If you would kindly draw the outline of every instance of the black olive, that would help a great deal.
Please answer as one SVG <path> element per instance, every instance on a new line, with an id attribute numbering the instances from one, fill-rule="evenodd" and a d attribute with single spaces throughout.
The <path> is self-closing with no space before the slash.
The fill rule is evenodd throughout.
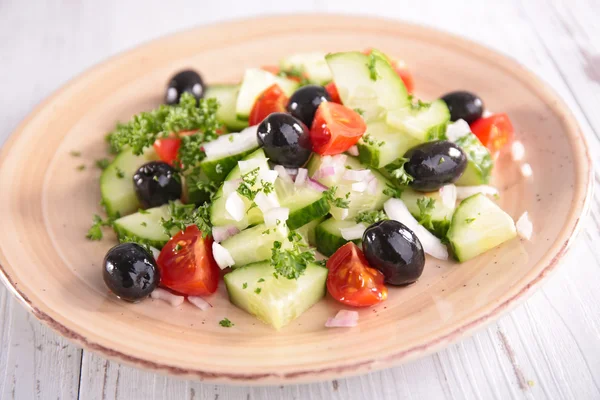
<path id="1" fill-rule="evenodd" d="M 443 96 L 442 99 L 448 106 L 451 116 L 451 121 L 455 121 L 462 119 L 470 124 L 483 116 L 484 106 L 482 100 L 475 94 L 465 91 L 454 91 L 456 92 L 451 92 Z"/>
<path id="2" fill-rule="evenodd" d="M 180 100 L 181 95 L 185 92 L 191 93 L 197 100 L 201 99 L 204 95 L 205 87 L 204 83 L 200 75 L 196 71 L 190 70 L 184 70 L 173 76 L 169 82 L 165 96 L 165 103 L 171 105 L 178 104 Z"/>
<path id="3" fill-rule="evenodd" d="M 446 185 L 455 182 L 463 173 L 467 165 L 467 158 L 463 150 L 454 143 L 447 141 L 432 141 L 411 148 L 403 157 L 409 159 L 404 165 L 405 171 L 414 178 L 410 185 L 415 190 L 428 192 L 437 190 Z"/>
<path id="4" fill-rule="evenodd" d="M 140 245 L 135 243 L 122 243 L 109 250 L 104 259 L 103 266 L 103 278 L 105 283 L 112 292 L 121 299 L 132 302 L 136 302 L 149 295 L 158 285 L 160 278 L 160 272 L 152 255 Z"/>
<path id="5" fill-rule="evenodd" d="M 331 97 L 327 92 L 324 87 L 316 85 L 307 85 L 296 90 L 290 98 L 287 105 L 287 111 L 293 116 L 297 118 L 304 123 L 307 127 L 311 127 L 317 109 L 322 102 L 331 101 Z"/>
<path id="6" fill-rule="evenodd" d="M 309 131 L 306 125 L 297 119 L 290 115 L 285 113 L 272 113 L 264 119 L 258 127 L 257 134 L 259 143 L 264 149 L 265 154 L 273 163 L 282 165 L 289 168 L 297 168 L 301 167 L 306 163 L 312 152 L 312 148 L 309 135 Z"/>
<path id="7" fill-rule="evenodd" d="M 182 186 L 180 177 L 173 167 L 163 162 L 153 161 L 145 164 L 137 170 L 133 177 L 135 191 L 139 201 L 144 208 L 148 208 L 157 207 L 167 203 L 171 200 L 176 200 L 181 198 L 182 190 Z"/>
<path id="8" fill-rule="evenodd" d="M 415 282 L 422 274 L 425 263 L 425 257 L 422 245 L 415 233 L 398 221 L 387 220 L 374 223 L 364 232 L 362 240 L 363 252 L 370 266 L 379 270 L 383 273 L 386 283 L 393 285 L 406 285 Z"/>

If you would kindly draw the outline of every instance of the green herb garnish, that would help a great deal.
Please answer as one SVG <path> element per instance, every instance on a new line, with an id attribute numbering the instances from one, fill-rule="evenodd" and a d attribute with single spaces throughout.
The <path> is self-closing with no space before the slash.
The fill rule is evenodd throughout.
<path id="1" fill-rule="evenodd" d="M 144 221 L 140 223 L 141 226 L 146 227 L 147 227 L 147 223 Z"/>
<path id="2" fill-rule="evenodd" d="M 231 322 L 228 318 L 225 318 L 220 321 L 219 320 L 219 325 L 223 327 L 227 327 L 228 328 L 234 326 L 235 324 Z"/>
<path id="3" fill-rule="evenodd" d="M 125 176 L 125 174 L 123 170 L 118 167 L 116 167 L 116 175 L 119 179 L 123 179 Z"/>
<path id="4" fill-rule="evenodd" d="M 110 164 L 110 160 L 106 159 L 108 158 L 102 158 L 104 159 L 99 159 L 95 161 L 95 166 L 100 169 L 103 170 L 105 170 Z"/>
<path id="5" fill-rule="evenodd" d="M 75 168 L 79 171 L 82 171 L 86 169 L 86 166 L 83 164 L 79 165 Z"/>
<path id="6" fill-rule="evenodd" d="M 435 207 L 435 199 L 429 197 L 425 197 L 417 200 L 417 205 L 419 209 L 419 217 L 417 218 L 418 222 L 429 230 L 433 230 L 435 229 L 433 225 L 432 217 L 432 213 Z"/>
<path id="7" fill-rule="evenodd" d="M 465 219 L 465 221 L 468 225 L 469 224 L 475 221 L 477 219 L 475 218 L 469 218 Z"/>
<path id="8" fill-rule="evenodd" d="M 108 227 L 113 225 L 115 219 L 111 218 L 104 220 L 98 215 L 93 215 L 93 223 L 88 232 L 86 236 L 89 240 L 98 241 L 102 239 L 103 237 L 102 227 Z"/>
<path id="9" fill-rule="evenodd" d="M 297 279 L 305 272 L 308 263 L 315 261 L 314 251 L 309 248 L 303 243 L 301 235 L 294 231 L 291 231 L 288 236 L 286 246 L 280 241 L 275 241 L 273 244 L 271 260 L 271 264 L 275 269 L 276 273 L 275 276 L 280 275 L 290 279 Z"/>
<path id="10" fill-rule="evenodd" d="M 260 283 L 266 281 L 262 278 L 261 278 L 256 282 Z"/>
<path id="11" fill-rule="evenodd" d="M 413 181 L 413 177 L 406 172 L 404 167 L 405 163 L 409 161 L 407 158 L 400 157 L 400 158 L 385 167 L 385 168 L 393 179 L 395 180 L 396 184 L 402 186 L 406 186 Z"/>
<path id="12" fill-rule="evenodd" d="M 193 204 L 185 205 L 171 200 L 169 203 L 169 210 L 170 218 L 168 219 L 161 218 L 161 224 L 165 232 L 170 236 L 173 229 L 176 228 L 180 231 L 185 230 L 187 226 L 196 225 L 201 232 L 203 237 L 205 237 L 211 233 L 212 227 L 210 220 L 209 210 L 210 204 L 206 202 L 204 205 L 197 207 Z"/>
<path id="13" fill-rule="evenodd" d="M 363 116 L 365 112 L 366 111 L 360 108 L 354 108 L 354 111 L 360 115 Z"/>
<path id="14" fill-rule="evenodd" d="M 368 55 L 368 59 L 367 66 L 369 70 L 370 79 L 374 81 L 381 77 L 380 76 L 377 71 L 376 66 L 377 56 L 372 52 Z"/>
<path id="15" fill-rule="evenodd" d="M 378 141 L 374 139 L 371 135 L 367 133 L 361 138 L 363 142 L 371 146 L 381 147 L 386 144 L 385 143 L 384 141 Z"/>
<path id="16" fill-rule="evenodd" d="M 244 282 L 242 286 L 243 289 L 246 289 L 248 286 L 247 282 Z"/>
<path id="17" fill-rule="evenodd" d="M 82 152 L 73 150 L 72 152 L 71 150 L 69 154 L 73 157 L 80 157 Z"/>
<path id="18" fill-rule="evenodd" d="M 144 209 L 139 208 L 138 211 L 138 213 L 143 214 L 141 215 L 150 214 L 150 212 Z"/>
<path id="19" fill-rule="evenodd" d="M 258 288 L 255 288 L 254 292 L 257 294 L 260 294 L 262 290 L 263 289 L 256 287 Z"/>
<path id="20" fill-rule="evenodd" d="M 358 223 L 364 223 L 368 226 L 381 221 L 388 220 L 388 218 L 384 211 L 367 210 L 362 212 L 361 212 L 356 216 L 355 221 Z"/>
<path id="21" fill-rule="evenodd" d="M 384 194 L 391 197 L 400 199 L 402 195 L 404 189 L 393 186 L 388 183 L 383 191 Z"/>
<path id="22" fill-rule="evenodd" d="M 335 197 L 335 194 L 337 190 L 337 186 L 333 186 L 325 191 L 323 193 L 324 198 L 329 202 L 331 206 L 345 209 L 349 208 L 349 203 L 350 203 L 349 199 L 350 193 L 346 193 L 345 198 Z"/>

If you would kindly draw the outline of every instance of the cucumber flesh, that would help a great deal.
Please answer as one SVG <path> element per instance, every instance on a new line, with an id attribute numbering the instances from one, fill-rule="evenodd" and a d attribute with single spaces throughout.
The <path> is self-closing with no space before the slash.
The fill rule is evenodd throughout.
<path id="1" fill-rule="evenodd" d="M 411 106 L 405 108 L 392 110 L 387 113 L 386 120 L 387 124 L 401 131 L 402 133 L 410 135 L 421 142 L 440 139 L 445 139 L 445 134 L 446 128 L 450 119 L 450 113 L 446 103 L 442 100 L 436 100 L 427 106 L 423 106 L 418 108 Z"/>
<path id="2" fill-rule="evenodd" d="M 482 145 L 478 138 L 473 133 L 469 133 L 459 138 L 455 142 L 458 146 L 462 148 L 467 156 L 467 166 L 464 172 L 461 176 L 454 184 L 458 186 L 473 186 L 487 184 L 489 181 L 493 167 L 493 161 L 490 153 L 486 147 Z"/>
<path id="3" fill-rule="evenodd" d="M 450 225 L 455 208 L 455 201 L 444 203 L 440 191 L 431 192 L 427 193 L 419 192 L 406 188 L 402 191 L 401 199 L 405 204 L 412 215 L 418 219 L 421 213 L 419 206 L 419 201 L 429 198 L 434 199 L 431 215 L 432 227 L 427 227 L 430 231 L 440 238 L 445 237 Z"/>
<path id="4" fill-rule="evenodd" d="M 297 232 L 303 237 L 310 246 L 316 247 L 316 229 L 319 224 L 323 222 L 327 218 L 323 217 L 324 218 L 316 219 L 296 229 Z"/>
<path id="5" fill-rule="evenodd" d="M 357 108 L 363 111 L 363 118 L 368 122 L 382 118 L 386 111 L 404 108 L 410 105 L 409 97 L 403 82 L 387 59 L 377 51 L 368 56 L 360 52 L 345 52 L 341 53 L 327 54 L 326 59 L 341 99 L 344 105 L 353 109 Z"/>
<path id="6" fill-rule="evenodd" d="M 307 186 L 296 186 L 290 182 L 286 182 L 279 177 L 275 183 L 275 187 L 281 206 L 289 209 L 289 216 L 286 223 L 289 229 L 296 229 L 301 227 L 316 219 L 319 219 L 327 215 L 330 209 L 329 203 L 324 197 L 322 193 Z"/>
<path id="7" fill-rule="evenodd" d="M 238 95 L 236 102 L 236 114 L 238 119 L 247 120 L 254 104 L 258 97 L 269 87 L 274 84 L 278 84 L 283 91 L 288 97 L 291 96 L 298 86 L 298 82 L 282 77 L 277 76 L 269 72 L 259 69 L 248 69 L 245 73 Z"/>
<path id="8" fill-rule="evenodd" d="M 227 249 L 234 261 L 233 267 L 236 268 L 249 264 L 269 259 L 271 258 L 274 240 L 282 242 L 288 237 L 288 230 L 285 226 L 272 228 L 267 228 L 264 224 L 260 224 L 247 229 L 221 242 L 221 245 Z"/>
<path id="9" fill-rule="evenodd" d="M 100 184 L 102 203 L 105 207 L 107 214 L 111 217 L 125 216 L 138 210 L 140 206 L 135 190 L 133 182 L 133 176 L 139 167 L 148 162 L 159 159 L 158 158 L 153 148 L 148 148 L 142 155 L 136 156 L 129 150 L 125 150 L 120 153 L 116 157 L 102 173 L 100 179 Z"/>
<path id="10" fill-rule="evenodd" d="M 513 219 L 494 202 L 482 194 L 476 194 L 462 201 L 454 214 L 447 236 L 457 260 L 463 262 L 473 258 L 515 237 L 517 233 Z"/>
<path id="11" fill-rule="evenodd" d="M 383 121 L 376 121 L 368 124 L 366 134 L 359 141 L 357 145 L 359 152 L 359 158 L 360 162 L 373 168 L 379 169 L 401 157 L 411 148 L 423 142 L 410 135 L 403 133 L 396 129 L 392 128 Z"/>
<path id="12" fill-rule="evenodd" d="M 114 222 L 113 227 L 120 241 L 132 241 L 140 243 L 144 243 L 154 247 L 160 249 L 165 245 L 172 235 L 176 234 L 178 229 L 174 228 L 170 236 L 165 232 L 161 223 L 161 219 L 169 219 L 171 215 L 169 205 L 167 204 L 162 206 L 149 209 L 145 211 L 132 214 L 118 219 Z"/>
<path id="13" fill-rule="evenodd" d="M 311 84 L 324 85 L 332 80 L 332 75 L 328 65 L 325 59 L 325 53 L 313 52 L 311 53 L 304 53 L 291 55 L 285 58 L 280 61 L 280 68 L 285 71 L 294 69 L 304 72 Z"/>
<path id="14" fill-rule="evenodd" d="M 276 270 L 267 262 L 249 265 L 235 270 L 225 275 L 224 280 L 232 303 L 238 307 L 255 316 L 260 320 L 278 330 L 291 322 L 324 297 L 326 290 L 325 286 L 328 270 L 321 266 L 314 264 L 309 264 L 304 273 L 297 279 L 291 280 L 280 276 L 276 278 L 273 274 Z"/>
<path id="15" fill-rule="evenodd" d="M 212 85 L 208 87 L 204 98 L 216 98 L 219 103 L 219 107 L 217 111 L 217 119 L 223 123 L 231 131 L 237 132 L 248 126 L 248 121 L 237 119 L 236 106 L 240 85 L 238 84 L 222 84 L 218 85 Z"/>
<path id="16" fill-rule="evenodd" d="M 333 218 L 330 218 L 318 225 L 315 230 L 315 239 L 317 250 L 322 254 L 329 257 L 335 253 L 335 251 L 350 241 L 343 238 L 340 229 L 350 228 L 356 225 L 355 220 L 337 220 Z M 358 245 L 362 242 L 358 239 L 352 241 Z"/>

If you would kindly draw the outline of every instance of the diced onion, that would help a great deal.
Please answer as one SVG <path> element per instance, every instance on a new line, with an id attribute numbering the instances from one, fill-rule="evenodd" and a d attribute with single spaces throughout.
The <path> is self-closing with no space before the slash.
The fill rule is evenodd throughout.
<path id="1" fill-rule="evenodd" d="M 530 164 L 526 163 L 522 164 L 520 169 L 523 177 L 528 178 L 532 176 L 533 172 L 531 167 Z"/>
<path id="2" fill-rule="evenodd" d="M 377 194 L 378 185 L 378 181 L 377 178 L 373 177 L 368 183 L 368 188 L 367 186 L 368 193 L 372 195 Z"/>
<path id="3" fill-rule="evenodd" d="M 277 207 L 271 209 L 264 214 L 264 219 L 266 227 L 274 227 L 278 225 L 278 223 L 284 223 L 288 220 L 289 216 L 289 208 L 281 207 Z"/>
<path id="4" fill-rule="evenodd" d="M 456 186 L 456 195 L 458 200 L 462 200 L 471 196 L 479 193 L 490 196 L 496 196 L 500 193 L 495 187 L 487 185 L 480 185 L 476 186 Z"/>
<path id="5" fill-rule="evenodd" d="M 524 157 L 525 153 L 525 149 L 523 144 L 519 141 L 514 141 L 511 146 L 511 154 L 514 161 L 521 161 Z"/>
<path id="6" fill-rule="evenodd" d="M 346 208 L 342 209 L 341 208 L 340 216 L 340 220 L 344 220 L 348 217 L 349 213 L 349 210 Z"/>
<path id="7" fill-rule="evenodd" d="M 368 186 L 368 182 L 364 181 L 360 181 L 362 182 L 356 182 L 352 184 L 352 190 L 361 193 L 366 191 Z"/>
<path id="8" fill-rule="evenodd" d="M 334 317 L 330 317 L 325 324 L 325 326 L 330 328 L 337 327 L 352 327 L 357 326 L 359 317 L 359 315 L 357 311 L 340 310 Z"/>
<path id="9" fill-rule="evenodd" d="M 239 133 L 233 133 L 219 136 L 216 140 L 201 144 L 208 159 L 217 159 L 232 155 L 238 154 L 244 151 L 254 148 L 258 146 L 257 133 L 258 124 L 245 129 Z"/>
<path id="10" fill-rule="evenodd" d="M 355 145 L 353 146 L 351 146 L 347 151 L 350 155 L 355 156 L 359 156 L 359 151 L 357 146 Z"/>
<path id="11" fill-rule="evenodd" d="M 228 250 L 217 242 L 213 242 L 212 247 L 213 256 L 218 266 L 222 269 L 232 266 L 236 263 L 235 262 L 232 257 Z"/>
<path id="12" fill-rule="evenodd" d="M 241 175 L 244 175 L 258 168 L 263 164 L 263 160 L 257 158 L 253 158 L 253 159 L 246 160 L 242 160 L 238 161 L 238 165 L 240 170 Z"/>
<path id="13" fill-rule="evenodd" d="M 197 296 L 189 296 L 188 295 L 187 300 L 192 304 L 203 311 L 205 311 L 211 308 L 213 306 L 201 297 Z"/>
<path id="14" fill-rule="evenodd" d="M 341 234 L 344 239 L 349 241 L 358 239 L 362 238 L 362 237 L 364 233 L 367 228 L 367 226 L 362 223 L 359 223 L 355 225 L 347 228 L 341 228 L 340 231 Z"/>
<path id="15" fill-rule="evenodd" d="M 293 179 L 292 178 L 286 169 L 286 168 L 281 165 L 275 165 L 273 170 L 277 171 L 279 177 L 286 183 L 293 183 Z"/>
<path id="16" fill-rule="evenodd" d="M 267 182 L 273 184 L 277 178 L 278 176 L 278 172 L 274 170 L 266 169 L 260 169 L 258 175 L 258 182 L 262 184 L 262 181 Z"/>
<path id="17" fill-rule="evenodd" d="M 530 219 L 529 220 L 528 212 L 524 212 L 519 218 L 516 223 L 516 228 L 518 235 L 527 240 L 531 240 L 533 232 L 533 225 Z"/>
<path id="18" fill-rule="evenodd" d="M 239 196 L 237 192 L 234 191 L 228 195 L 226 201 L 225 208 L 227 212 L 232 219 L 236 221 L 240 221 L 244 218 L 245 212 L 245 205 L 243 199 Z"/>
<path id="19" fill-rule="evenodd" d="M 312 177 L 318 179 L 323 178 L 335 175 L 336 171 L 334 166 L 330 165 L 328 165 L 320 168 Z"/>
<path id="20" fill-rule="evenodd" d="M 298 169 L 296 168 L 285 168 L 285 169 L 290 176 L 296 176 L 298 172 Z"/>
<path id="21" fill-rule="evenodd" d="M 226 181 L 223 184 L 223 195 L 226 197 L 230 196 L 229 195 L 237 190 L 242 180 L 240 179 L 234 179 L 236 180 Z"/>
<path id="22" fill-rule="evenodd" d="M 267 195 L 261 191 L 256 194 L 254 201 L 263 214 L 264 214 L 273 208 L 279 207 L 279 203 L 277 197 L 275 193 L 271 193 Z"/>
<path id="23" fill-rule="evenodd" d="M 232 225 L 228 226 L 212 227 L 212 233 L 213 239 L 217 242 L 221 242 L 234 235 L 240 232 L 238 228 Z"/>
<path id="24" fill-rule="evenodd" d="M 457 189 L 455 185 L 451 184 L 446 185 L 439 189 L 439 191 L 442 203 L 445 207 L 453 209 L 455 207 L 457 198 Z"/>
<path id="25" fill-rule="evenodd" d="M 470 133 L 471 129 L 468 123 L 464 119 L 460 119 L 455 122 L 447 126 L 446 133 L 447 138 L 451 141 L 455 141 L 461 137 L 466 135 Z"/>
<path id="26" fill-rule="evenodd" d="M 411 214 L 402 200 L 394 198 L 390 198 L 384 205 L 385 212 L 390 219 L 398 221 L 402 223 L 415 233 L 422 245 L 425 252 L 436 258 L 443 260 L 448 260 L 448 251 L 445 245 L 435 236 L 420 224 L 418 222 Z"/>
<path id="27" fill-rule="evenodd" d="M 157 288 L 151 293 L 150 298 L 155 299 L 162 300 L 168 303 L 173 307 L 177 307 L 183 303 L 185 299 L 183 296 L 177 296 L 166 290 L 161 288 Z"/>
<path id="28" fill-rule="evenodd" d="M 371 176 L 372 176 L 372 172 L 368 169 L 358 170 L 354 170 L 348 169 L 344 171 L 343 178 L 344 179 L 356 182 L 369 181 Z"/>
<path id="29" fill-rule="evenodd" d="M 323 192 L 329 189 L 327 187 L 312 179 L 308 178 L 307 182 L 307 186 L 311 187 L 311 188 L 320 192 Z"/>
<path id="30" fill-rule="evenodd" d="M 295 179 L 295 186 L 302 186 L 305 184 L 307 177 L 308 173 L 307 169 L 303 168 L 301 168 L 299 169 Z"/>

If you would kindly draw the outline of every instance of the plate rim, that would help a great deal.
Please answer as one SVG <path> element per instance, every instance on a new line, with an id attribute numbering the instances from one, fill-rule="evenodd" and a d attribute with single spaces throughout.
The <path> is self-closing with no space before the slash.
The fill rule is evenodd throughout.
<path id="1" fill-rule="evenodd" d="M 524 83 L 545 102 L 562 120 L 564 128 L 576 155 L 582 156 L 575 159 L 576 177 L 584 183 L 576 187 L 572 206 L 565 223 L 548 253 L 554 256 L 526 283 L 527 275 L 518 282 L 519 291 L 495 306 L 492 301 L 478 312 L 475 319 L 456 323 L 456 328 L 427 342 L 399 352 L 392 352 L 384 357 L 375 357 L 365 361 L 345 363 L 326 368 L 301 370 L 279 374 L 275 373 L 238 373 L 216 372 L 191 368 L 184 368 L 136 357 L 91 341 L 84 336 L 64 325 L 40 309 L 20 289 L 0 263 L 0 279 L 8 290 L 38 319 L 55 331 L 80 346 L 110 359 L 144 369 L 176 376 L 236 384 L 252 384 L 257 385 L 285 383 L 315 382 L 343 376 L 351 376 L 385 368 L 432 353 L 464 337 L 493 321 L 523 301 L 554 271 L 569 249 L 581 230 L 582 222 L 590 207 L 594 183 L 593 165 L 588 141 L 572 111 L 551 86 L 543 79 L 508 55 L 462 36 L 427 26 L 384 17 L 334 13 L 295 13 L 231 19 L 200 25 L 145 41 L 131 48 L 121 51 L 86 69 L 72 78 L 35 106 L 13 131 L 0 149 L 0 169 L 5 164 L 8 154 L 31 120 L 62 94 L 80 81 L 118 60 L 159 42 L 175 40 L 176 37 L 215 28 L 236 27 L 252 24 L 259 24 L 282 18 L 296 20 L 307 18 L 325 18 L 347 23 L 365 21 L 378 22 L 413 31 L 418 36 L 427 36 L 451 42 L 457 49 L 489 59 Z M 543 259 L 532 268 L 537 271 Z"/>

